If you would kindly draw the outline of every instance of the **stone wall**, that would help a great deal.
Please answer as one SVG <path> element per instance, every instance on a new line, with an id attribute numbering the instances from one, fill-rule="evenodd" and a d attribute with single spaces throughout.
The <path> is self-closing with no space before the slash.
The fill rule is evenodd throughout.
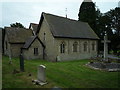
<path id="1" fill-rule="evenodd" d="M 44 44 L 46 48 L 45 49 L 45 59 L 48 60 L 55 61 L 55 57 L 56 59 L 55 55 L 54 46 L 55 48 L 54 39 L 52 33 L 50 31 L 49 25 L 48 24 L 45 20 L 45 18 L 42 23 L 40 31 L 38 35 L 40 39 Z"/>
<path id="2" fill-rule="evenodd" d="M 28 49 L 23 49 L 23 53 L 24 59 L 30 60 L 31 59 L 43 59 L 43 49 L 41 44 L 38 40 L 37 38 L 31 45 Z M 38 55 L 34 55 L 34 48 L 38 48 Z"/>
<path id="3" fill-rule="evenodd" d="M 22 48 L 24 44 L 10 44 L 11 54 L 12 57 L 19 57 L 20 55 L 21 48 Z"/>
<path id="4" fill-rule="evenodd" d="M 10 56 L 9 55 L 10 49 L 10 43 L 9 45 L 7 35 L 5 35 L 4 46 L 4 55 Z M 6 49 L 6 47 L 7 47 L 7 48 Z"/>
<path id="5" fill-rule="evenodd" d="M 0 27 L 0 54 L 2 54 L 2 29 Z"/>
<path id="6" fill-rule="evenodd" d="M 7 36 L 5 35 L 5 41 L 4 41 L 4 53 L 5 55 L 10 56 L 11 55 L 11 57 L 19 57 L 20 54 L 21 47 L 23 47 L 24 44 L 11 44 L 8 42 L 8 39 Z M 8 47 L 6 48 L 6 47 Z M 6 46 L 7 45 L 7 46 Z"/>
<path id="7" fill-rule="evenodd" d="M 61 61 L 70 60 L 75 60 L 84 59 L 88 59 L 97 55 L 97 41 L 95 40 L 81 39 L 71 39 L 67 38 L 69 39 L 65 38 L 67 39 L 63 38 L 56 38 L 55 41 L 55 47 L 54 48 L 56 53 L 55 54 L 56 58 L 58 55 Z M 65 42 L 65 53 L 61 53 L 60 50 L 60 44 L 63 42 Z M 73 44 L 74 42 L 78 42 L 77 52 L 73 52 Z M 82 50 L 84 49 L 84 44 L 83 46 L 84 42 L 87 42 L 88 46 L 87 44 L 87 51 Z M 95 50 L 92 50 L 92 45 L 93 41 L 95 44 Z"/>

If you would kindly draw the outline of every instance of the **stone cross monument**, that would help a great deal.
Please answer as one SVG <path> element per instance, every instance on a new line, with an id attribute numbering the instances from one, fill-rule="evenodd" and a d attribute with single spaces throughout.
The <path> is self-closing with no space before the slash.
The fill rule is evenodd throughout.
<path id="1" fill-rule="evenodd" d="M 101 42 L 104 43 L 104 61 L 108 61 L 108 43 L 110 43 L 110 42 L 107 37 L 107 33 L 106 35 L 105 33 L 104 40 Z"/>

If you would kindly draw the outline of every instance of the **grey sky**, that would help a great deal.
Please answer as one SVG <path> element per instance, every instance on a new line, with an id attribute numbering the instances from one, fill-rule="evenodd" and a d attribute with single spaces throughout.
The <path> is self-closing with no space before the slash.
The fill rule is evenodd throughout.
<path id="1" fill-rule="evenodd" d="M 6 2 L 8 1 L 4 2 L 0 2 L 0 12 L 1 12 L 0 16 L 2 20 L 0 20 L 0 27 L 8 26 L 12 23 L 19 22 L 23 24 L 24 26 L 28 28 L 28 27 L 31 22 L 34 23 L 39 23 L 40 17 L 42 12 L 50 13 L 53 14 L 65 17 L 66 11 L 65 13 L 65 8 L 67 8 L 67 14 L 68 18 L 69 18 L 73 19 L 78 20 L 78 14 L 81 3 L 84 0 L 78 0 L 80 1 L 76 0 L 77 1 L 73 0 L 72 0 L 64 2 L 58 0 L 50 2 L 50 1 L 43 0 L 42 2 L 32 2 L 34 1 L 30 2 Z M 113 9 L 118 6 L 118 1 L 112 2 L 98 2 L 95 0 L 92 1 L 95 2 L 96 2 L 96 7 L 97 5 L 99 9 L 100 7 L 101 12 L 104 13 L 110 10 L 111 9 Z"/>

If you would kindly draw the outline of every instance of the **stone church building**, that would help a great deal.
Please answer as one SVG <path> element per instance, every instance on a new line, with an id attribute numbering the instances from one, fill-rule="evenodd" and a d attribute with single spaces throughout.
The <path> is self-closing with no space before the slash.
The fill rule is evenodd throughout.
<path id="1" fill-rule="evenodd" d="M 99 38 L 98 37 L 88 24 L 89 23 L 73 20 L 66 18 L 50 14 L 46 13 L 42 13 L 40 21 L 36 32 L 38 36 L 42 42 L 45 46 L 45 49 L 44 54 L 46 60 L 57 61 L 73 60 L 86 59 L 93 57 L 97 55 L 97 42 Z"/>
<path id="2" fill-rule="evenodd" d="M 29 29 L 33 34 L 28 38 L 24 40 L 26 40 L 21 48 L 22 51 L 21 52 L 23 55 L 25 59 L 43 59 L 51 61 L 58 61 L 75 60 L 84 59 L 88 59 L 97 55 L 97 43 L 99 38 L 98 37 L 88 24 L 89 23 L 74 20 L 63 17 L 58 16 L 46 13 L 42 13 L 41 16 L 39 23 L 40 24 L 35 24 L 31 23 Z"/>

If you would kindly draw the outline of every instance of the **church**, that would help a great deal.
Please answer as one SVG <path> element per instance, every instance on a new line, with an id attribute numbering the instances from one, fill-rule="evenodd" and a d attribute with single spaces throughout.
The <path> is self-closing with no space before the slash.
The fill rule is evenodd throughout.
<path id="1" fill-rule="evenodd" d="M 89 23 L 74 20 L 63 17 L 58 16 L 46 13 L 43 12 L 41 16 L 39 24 L 37 28 L 36 34 L 42 43 L 41 47 L 36 47 L 34 48 L 34 52 L 36 52 L 38 56 L 40 52 L 41 54 L 41 49 L 40 49 L 42 46 L 43 50 L 42 48 L 43 55 L 39 55 L 46 60 L 55 61 L 75 60 L 83 59 L 87 59 L 93 57 L 95 57 L 97 54 L 97 43 L 99 38 L 98 37 L 88 24 Z M 34 45 L 34 42 L 33 43 Z"/>
<path id="2" fill-rule="evenodd" d="M 34 25 L 36 29 L 33 34 L 29 37 L 21 48 L 23 56 L 26 59 L 42 59 L 52 61 L 64 61 L 73 60 L 88 59 L 97 55 L 97 50 L 99 37 L 98 37 L 88 24 L 88 23 L 70 19 L 65 17 L 58 16 L 43 12 L 41 15 L 41 17 L 38 25 Z M 33 24 L 31 24 L 29 28 L 31 28 Z"/>

